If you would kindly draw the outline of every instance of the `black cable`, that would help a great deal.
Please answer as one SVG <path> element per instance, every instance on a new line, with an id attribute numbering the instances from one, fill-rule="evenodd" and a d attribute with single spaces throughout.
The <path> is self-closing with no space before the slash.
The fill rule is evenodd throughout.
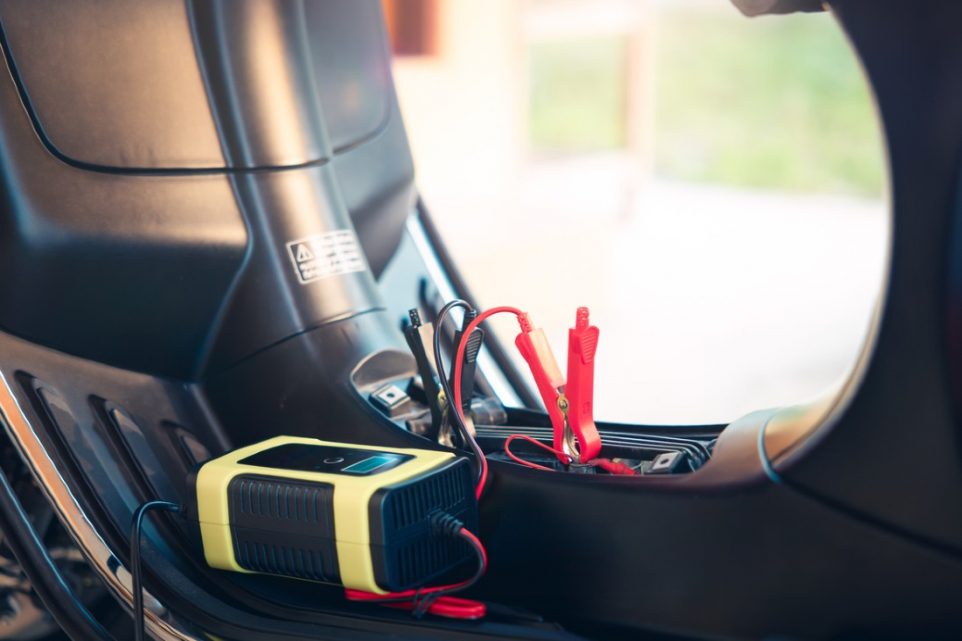
<path id="1" fill-rule="evenodd" d="M 417 604 L 412 612 L 415 617 L 420 617 L 428 610 L 433 602 L 442 597 L 457 593 L 472 587 L 481 579 L 485 572 L 486 568 L 484 562 L 484 553 L 482 549 L 474 540 L 462 535 L 463 528 L 458 532 L 458 536 L 468 543 L 474 552 L 478 560 L 477 566 L 474 574 L 461 585 L 449 589 L 427 594 L 416 600 Z"/>
<path id="2" fill-rule="evenodd" d="M 470 304 L 461 299 L 453 299 L 441 308 L 435 320 L 435 329 L 433 346 L 438 375 L 447 400 L 448 408 L 454 403 L 454 395 L 444 367 L 440 341 L 440 336 L 443 329 L 443 322 L 448 314 L 456 307 L 462 308 L 467 312 L 475 310 Z M 470 446 L 479 462 L 477 466 L 477 477 L 479 481 L 483 470 L 479 460 L 485 456 L 476 440 L 463 421 L 459 412 L 455 408 L 447 414 L 453 417 L 455 423 L 463 438 Z M 455 344 L 454 349 L 454 357 L 456 357 L 459 345 Z M 468 339 L 462 334 L 461 341 Z"/>
<path id="3" fill-rule="evenodd" d="M 430 245 L 457 293 L 470 304 L 475 298 L 471 293 L 457 266 L 452 258 L 433 217 L 422 199 L 418 198 L 416 205 L 418 220 L 428 238 Z M 520 400 L 524 408 L 537 408 L 541 406 L 541 399 L 526 382 L 521 372 L 500 341 L 494 340 L 488 345 L 487 350 L 497 364 L 499 370 L 505 377 Z"/>
<path id="4" fill-rule="evenodd" d="M 436 336 L 436 330 L 431 323 L 423 324 L 417 308 L 411 308 L 409 312 L 409 322 L 404 328 L 403 333 L 416 362 L 417 370 L 431 414 L 431 429 L 425 435 L 433 439 L 437 438 L 445 422 L 444 409 L 441 403 L 440 396 L 443 388 L 440 388 L 436 379 L 436 371 L 430 353 L 431 348 L 430 340 L 424 333 L 429 331 Z"/>
<path id="5" fill-rule="evenodd" d="M 448 405 L 454 402 L 453 391 L 445 369 L 441 347 L 440 336 L 443 331 L 443 322 L 452 310 L 459 307 L 464 309 L 466 313 L 475 310 L 470 304 L 461 299 L 454 299 L 445 304 L 438 313 L 435 322 L 435 330 L 433 338 L 433 347 L 438 377 L 445 394 Z M 464 432 L 465 426 L 458 413 L 454 412 L 456 425 Z M 452 359 L 456 356 L 459 345 L 456 343 L 453 347 Z"/>
<path id="6" fill-rule="evenodd" d="M 420 618 L 423 614 L 427 612 L 433 602 L 442 597 L 463 591 L 475 585 L 482 577 L 486 570 L 485 552 L 476 537 L 467 535 L 463 522 L 446 513 L 439 513 L 432 520 L 432 525 L 444 535 L 458 537 L 467 542 L 475 553 L 478 562 L 474 573 L 470 578 L 454 587 L 420 596 L 416 596 L 414 600 L 415 606 L 412 613 L 416 618 Z"/>
<path id="7" fill-rule="evenodd" d="M 135 641 L 143 641 L 145 634 L 145 618 L 141 571 L 141 552 L 140 547 L 143 522 L 146 515 L 150 510 L 158 509 L 173 512 L 179 512 L 182 508 L 178 504 L 161 500 L 153 500 L 141 504 L 134 512 L 132 516 L 130 535 L 130 568 L 132 579 L 134 630 Z"/>

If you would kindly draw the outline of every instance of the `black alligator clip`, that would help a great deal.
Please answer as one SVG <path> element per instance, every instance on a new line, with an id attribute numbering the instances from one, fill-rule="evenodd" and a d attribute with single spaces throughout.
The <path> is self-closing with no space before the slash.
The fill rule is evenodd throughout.
<path id="1" fill-rule="evenodd" d="M 431 415 L 431 428 L 423 435 L 432 440 L 437 440 L 446 419 L 446 401 L 438 377 L 433 354 L 433 337 L 435 329 L 432 323 L 422 323 L 419 312 L 415 307 L 409 310 L 410 323 L 404 329 L 405 338 L 415 359 L 420 383 L 420 387 L 424 394 L 423 401 L 428 405 Z M 419 394 L 410 394 L 415 398 Z M 418 391 L 412 388 L 411 392 Z"/>
<path id="2" fill-rule="evenodd" d="M 466 423 L 465 428 L 474 436 L 475 431 L 471 413 L 471 409 L 477 369 L 477 359 L 480 352 L 485 334 L 482 328 L 477 326 L 467 338 L 460 373 L 460 380 L 455 380 L 455 372 L 453 367 L 450 376 L 450 386 L 452 390 L 460 385 L 463 415 Z M 462 340 L 464 329 L 478 316 L 477 311 L 471 310 L 464 314 L 461 328 L 455 332 L 453 345 L 455 350 Z M 458 442 L 461 437 L 455 429 L 453 439 Z M 456 446 L 466 444 L 455 442 Z"/>

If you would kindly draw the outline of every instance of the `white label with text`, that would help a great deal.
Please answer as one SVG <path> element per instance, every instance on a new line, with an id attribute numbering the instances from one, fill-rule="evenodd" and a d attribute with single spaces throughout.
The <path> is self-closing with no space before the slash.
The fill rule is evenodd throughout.
<path id="1" fill-rule="evenodd" d="M 286 246 L 299 282 L 305 284 L 331 276 L 366 270 L 366 264 L 356 236 L 352 230 L 338 230 L 326 233 L 314 235 L 288 242 Z"/>

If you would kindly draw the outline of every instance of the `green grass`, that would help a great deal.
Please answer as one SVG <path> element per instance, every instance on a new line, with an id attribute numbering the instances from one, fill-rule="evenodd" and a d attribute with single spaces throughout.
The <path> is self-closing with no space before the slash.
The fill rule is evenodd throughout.
<path id="1" fill-rule="evenodd" d="M 799 15 L 747 19 L 723 2 L 718 6 L 667 7 L 658 12 L 655 70 L 655 161 L 657 174 L 675 179 L 784 190 L 878 196 L 883 190 L 882 147 L 870 98 L 855 57 L 834 20 L 827 14 Z M 625 84 L 627 41 L 616 36 L 534 44 L 530 50 L 530 141 L 534 150 L 578 152 L 622 147 L 625 143 Z"/>
<path id="2" fill-rule="evenodd" d="M 825 14 L 747 19 L 725 9 L 683 8 L 662 12 L 659 23 L 656 68 L 656 165 L 658 173 L 678 179 L 811 192 L 837 192 L 876 196 L 883 190 L 882 147 L 870 97 L 855 58 L 836 23 Z"/>
<path id="3" fill-rule="evenodd" d="M 626 43 L 623 38 L 610 37 L 538 43 L 530 47 L 530 110 L 529 114 L 530 142 L 534 148 L 544 151 L 578 151 L 617 148 L 625 145 L 625 85 Z"/>

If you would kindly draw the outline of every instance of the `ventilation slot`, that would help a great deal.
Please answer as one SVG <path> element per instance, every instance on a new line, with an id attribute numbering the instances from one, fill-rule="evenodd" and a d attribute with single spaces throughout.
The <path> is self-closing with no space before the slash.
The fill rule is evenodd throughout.
<path id="1" fill-rule="evenodd" d="M 465 488 L 471 488 L 470 479 L 464 479 L 471 472 L 468 465 L 457 465 L 406 487 L 396 489 L 389 496 L 392 515 L 391 524 L 394 530 L 400 530 L 422 521 L 434 510 L 450 511 L 466 499 Z"/>
<path id="2" fill-rule="evenodd" d="M 468 545 L 459 539 L 431 537 L 420 539 L 398 549 L 395 558 L 398 583 L 406 585 L 413 584 L 428 576 L 433 576 L 456 565 L 471 554 Z"/>

